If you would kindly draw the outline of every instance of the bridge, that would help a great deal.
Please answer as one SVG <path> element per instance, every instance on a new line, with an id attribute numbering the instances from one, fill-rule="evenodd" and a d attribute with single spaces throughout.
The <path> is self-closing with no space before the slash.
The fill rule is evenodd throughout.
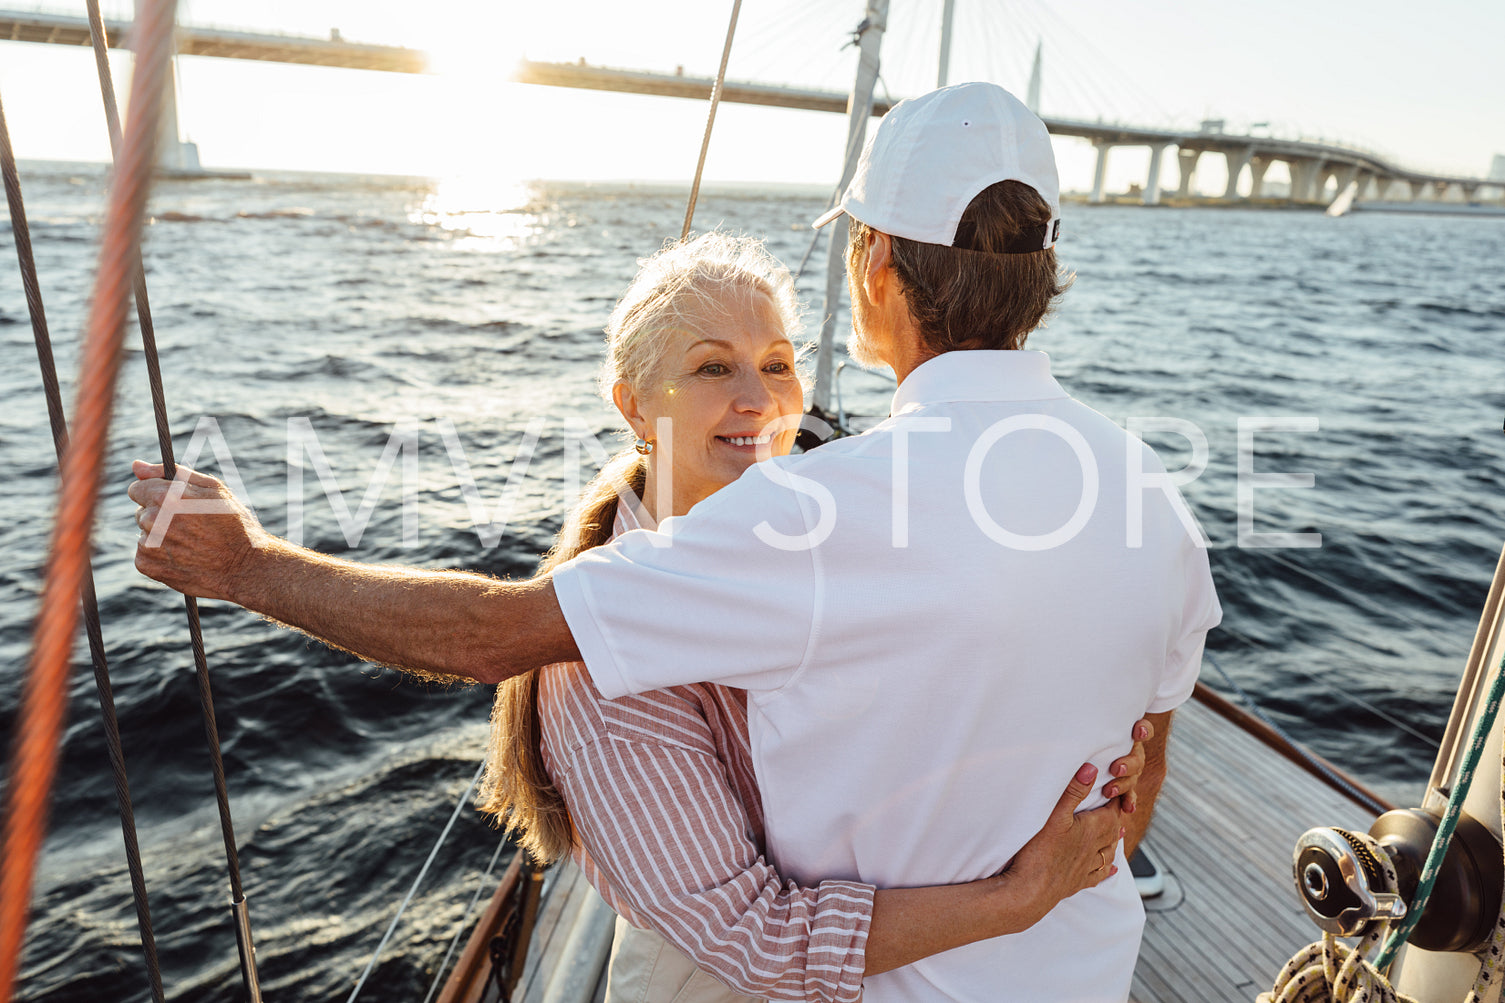
<path id="1" fill-rule="evenodd" d="M 328 39 L 184 26 L 177 28 L 176 43 L 178 54 L 185 55 L 246 59 L 394 72 L 421 73 L 427 70 L 427 57 L 417 50 L 344 41 L 335 30 Z M 47 12 L 0 11 L 0 40 L 91 46 L 88 19 Z M 112 48 L 129 48 L 130 22 L 104 20 L 108 45 Z"/>
<path id="2" fill-rule="evenodd" d="M 1041 116 L 1050 134 L 1087 139 L 1098 151 L 1090 202 L 1103 202 L 1108 151 L 1121 147 L 1149 147 L 1150 164 L 1140 198 L 1147 206 L 1162 202 L 1161 169 L 1165 151 L 1174 145 L 1180 170 L 1177 196 L 1190 199 L 1200 158 L 1209 153 L 1224 157 L 1228 178 L 1223 200 L 1264 198 L 1264 178 L 1269 166 L 1278 160 L 1287 163 L 1292 183 L 1284 200 L 1299 203 L 1325 202 L 1329 182 L 1335 180 L 1338 193 L 1357 181 L 1359 198 L 1382 199 L 1399 195 L 1413 200 L 1446 198 L 1452 189 L 1467 203 L 1492 190 L 1495 200 L 1505 201 L 1505 182 L 1476 177 L 1443 175 L 1410 169 L 1370 150 L 1322 141 L 1223 132 L 1221 121 L 1208 120 L 1196 131 L 1165 129 L 1045 116 Z M 514 79 L 526 83 L 707 100 L 714 84 L 713 78 L 617 69 L 579 63 L 524 62 L 520 63 Z M 849 97 L 845 93 L 726 81 L 722 101 L 845 113 Z M 873 115 L 887 114 L 893 103 L 875 97 Z M 1240 195 L 1241 180 L 1247 170 L 1251 182 L 1248 195 Z"/>
<path id="3" fill-rule="evenodd" d="M 1089 202 L 1103 202 L 1108 156 L 1113 149 L 1139 147 L 1150 150 L 1149 167 L 1138 198 L 1145 205 L 1157 205 L 1165 199 L 1161 178 L 1165 152 L 1174 146 L 1179 174 L 1175 197 L 1193 199 L 1196 173 L 1204 155 L 1222 156 L 1228 171 L 1223 201 L 1266 199 L 1265 174 L 1272 163 L 1285 162 L 1290 178 L 1289 189 L 1274 198 L 1297 204 L 1323 204 L 1353 184 L 1357 199 L 1399 201 L 1505 202 L 1505 180 L 1440 174 L 1410 168 L 1372 150 L 1324 141 L 1224 131 L 1221 120 L 1205 120 L 1197 130 L 1181 130 L 1042 116 L 1051 134 L 1086 139 L 1098 150 Z M 428 72 L 426 54 L 407 48 L 345 41 L 336 30 L 325 38 L 179 26 L 177 40 L 179 54 L 305 64 L 402 73 Z M 513 79 L 528 84 L 707 100 L 715 83 L 712 78 L 571 63 L 523 61 L 518 66 Z M 90 46 L 88 20 L 54 13 L 0 10 L 0 40 Z M 849 99 L 845 93 L 727 80 L 721 98 L 726 102 L 844 113 Z M 164 151 L 164 166 L 189 170 L 198 168 L 194 145 L 180 142 Z M 129 22 L 105 22 L 111 47 L 129 47 Z M 886 114 L 892 102 L 875 99 L 873 114 Z M 168 119 L 170 135 L 176 135 L 176 109 Z M 1240 192 L 1248 176 L 1247 194 Z"/>

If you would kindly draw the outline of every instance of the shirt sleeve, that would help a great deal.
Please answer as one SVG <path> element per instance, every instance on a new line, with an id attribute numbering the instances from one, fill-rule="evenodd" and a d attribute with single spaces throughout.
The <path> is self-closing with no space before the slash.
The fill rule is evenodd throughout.
<path id="1" fill-rule="evenodd" d="M 634 530 L 553 570 L 552 580 L 557 600 L 598 690 L 608 698 L 699 682 L 714 682 L 758 692 L 777 690 L 798 671 L 813 640 L 817 620 L 818 558 L 799 491 L 759 470 L 777 459 L 756 465 L 736 481 L 696 505 L 688 515 L 665 520 L 659 530 Z"/>
<path id="2" fill-rule="evenodd" d="M 1221 621 L 1222 612 L 1211 575 L 1206 546 L 1198 546 L 1189 536 L 1183 545 L 1182 560 L 1184 591 L 1179 618 L 1180 630 L 1168 653 L 1161 685 L 1146 712 L 1157 713 L 1172 710 L 1190 698 L 1198 677 L 1207 633 Z"/>
<path id="3" fill-rule="evenodd" d="M 732 792 L 716 757 L 694 750 L 602 735 L 579 744 L 557 760 L 551 775 L 569 806 L 579 841 L 603 880 L 596 886 L 610 906 L 627 918 L 664 936 L 702 969 L 738 992 L 772 1000 L 859 1001 L 875 889 L 852 881 L 827 881 L 812 889 L 784 882 L 752 842 L 748 817 Z"/>

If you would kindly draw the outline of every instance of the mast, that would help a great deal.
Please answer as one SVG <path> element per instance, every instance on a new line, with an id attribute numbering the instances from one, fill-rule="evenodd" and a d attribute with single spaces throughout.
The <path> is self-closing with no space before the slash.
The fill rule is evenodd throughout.
<path id="1" fill-rule="evenodd" d="M 1441 744 L 1421 807 L 1439 816 L 1446 806 L 1478 718 L 1482 715 L 1486 700 L 1505 653 L 1505 548 L 1502 551 Z M 1400 949 L 1390 975 L 1397 990 L 1421 999 L 1463 999 L 1479 971 L 1479 959 L 1471 953 L 1422 950 L 1411 943 Z M 1475 776 L 1463 806 L 1465 814 L 1479 821 L 1497 841 L 1501 838 L 1501 788 L 1502 726 L 1496 722 L 1484 747 L 1479 771 Z"/>
<path id="2" fill-rule="evenodd" d="M 867 123 L 872 114 L 873 94 L 879 68 L 879 52 L 888 9 L 888 0 L 867 0 L 865 16 L 858 28 L 859 63 L 855 82 L 849 101 L 849 120 L 845 159 L 838 190 L 843 192 L 854 175 L 864 144 Z M 812 404 L 820 413 L 830 413 L 833 366 L 835 315 L 845 281 L 845 256 L 848 234 L 848 219 L 844 214 L 830 225 L 826 289 L 823 307 L 823 319 L 816 364 L 816 382 Z"/>
<path id="3" fill-rule="evenodd" d="M 951 43 L 953 24 L 955 0 L 944 0 L 942 23 L 941 43 L 938 68 L 937 88 L 947 87 L 948 81 Z"/>

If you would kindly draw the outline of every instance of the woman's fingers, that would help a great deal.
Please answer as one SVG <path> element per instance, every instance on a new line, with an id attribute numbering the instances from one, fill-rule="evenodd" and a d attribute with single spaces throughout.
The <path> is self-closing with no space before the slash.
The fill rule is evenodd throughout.
<path id="1" fill-rule="evenodd" d="M 1155 734 L 1154 724 L 1147 718 L 1141 718 L 1131 729 L 1133 744 L 1129 753 L 1110 764 L 1108 772 L 1111 779 L 1103 789 L 1104 797 L 1112 798 L 1130 794 L 1136 789 L 1138 780 L 1146 765 L 1145 743 Z"/>
<path id="2" fill-rule="evenodd" d="M 1115 861 L 1118 843 L 1123 834 L 1122 813 L 1118 799 L 1092 810 L 1077 812 L 1077 808 L 1095 786 L 1097 770 L 1085 763 L 1072 778 L 1045 824 L 1014 856 L 1002 873 L 1011 879 L 1028 909 L 1042 916 L 1061 901 L 1083 890 L 1097 885 L 1118 873 Z"/>
<path id="3" fill-rule="evenodd" d="M 1090 764 L 1083 764 L 1069 783 L 1051 814 L 1051 822 L 1066 826 L 1070 825 L 1077 808 L 1091 791 L 1097 775 L 1097 769 Z"/>

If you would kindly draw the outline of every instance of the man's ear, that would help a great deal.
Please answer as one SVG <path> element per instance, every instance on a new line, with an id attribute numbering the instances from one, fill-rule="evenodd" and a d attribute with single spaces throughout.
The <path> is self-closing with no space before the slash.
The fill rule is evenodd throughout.
<path id="1" fill-rule="evenodd" d="M 617 382 L 612 389 L 612 398 L 615 405 L 634 432 L 639 438 L 648 439 L 652 437 L 649 423 L 642 413 L 636 394 L 625 382 Z"/>
<path id="2" fill-rule="evenodd" d="M 870 239 L 862 263 L 862 277 L 864 290 L 870 302 L 877 303 L 891 281 L 892 247 L 891 237 L 887 234 L 874 230 L 869 230 Z"/>

